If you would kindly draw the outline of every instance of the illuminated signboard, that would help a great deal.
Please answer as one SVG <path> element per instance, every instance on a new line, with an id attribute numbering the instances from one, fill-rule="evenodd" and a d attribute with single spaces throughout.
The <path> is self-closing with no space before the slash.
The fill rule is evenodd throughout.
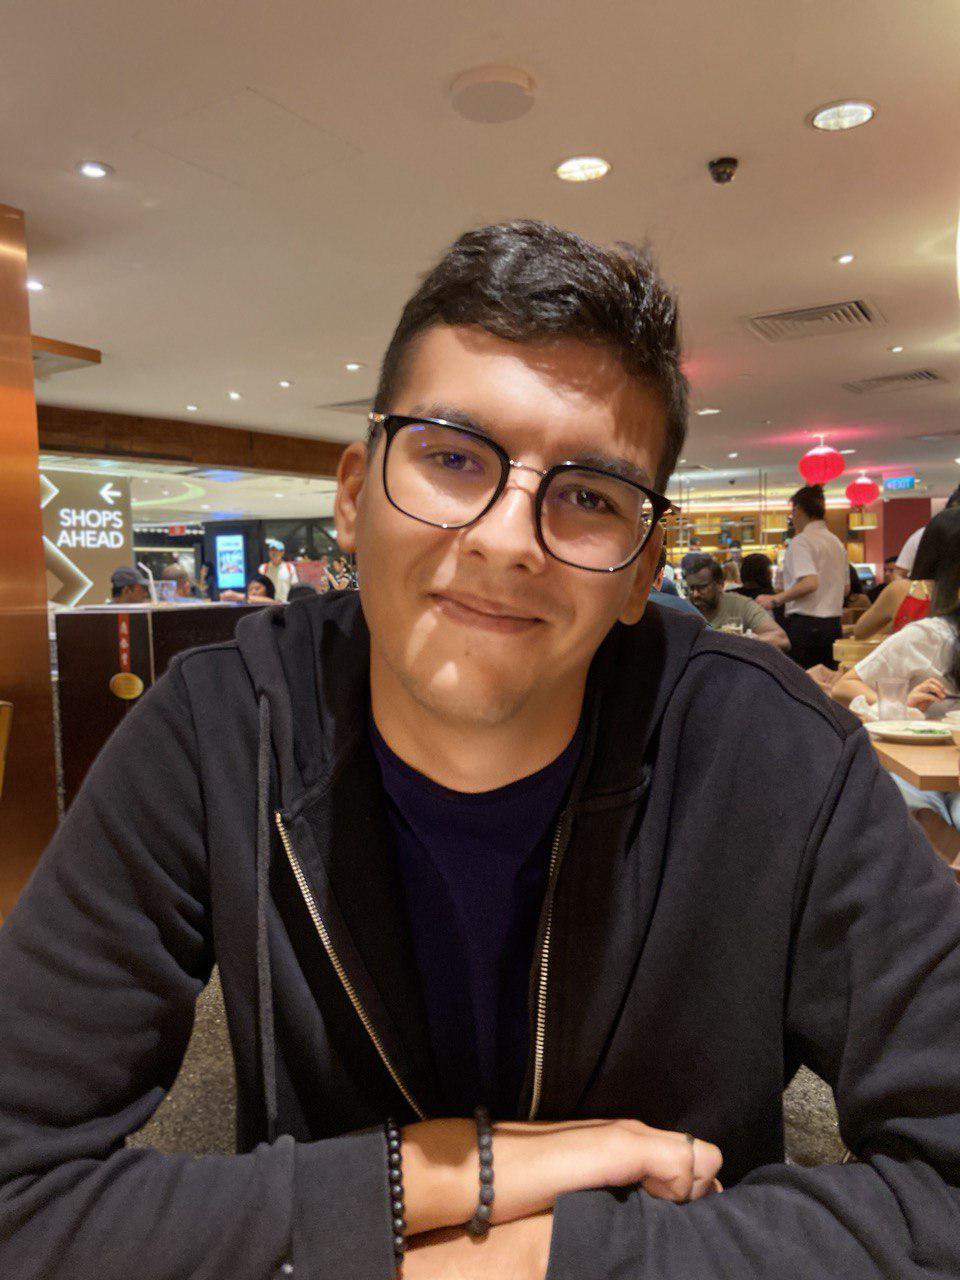
<path id="1" fill-rule="evenodd" d="M 215 538 L 215 561 L 217 585 L 219 589 L 243 589 L 246 584 L 244 541 L 243 534 L 218 534 Z"/>
<path id="2" fill-rule="evenodd" d="M 888 477 L 884 479 L 884 489 L 890 491 L 911 490 L 915 488 L 917 478 L 913 475 L 904 475 L 902 476 Z"/>
<path id="3" fill-rule="evenodd" d="M 99 604 L 111 599 L 111 574 L 118 566 L 132 566 L 134 558 L 131 533 L 129 478 L 116 476 L 106 479 L 102 474 L 49 469 L 40 475 L 40 484 L 48 599 L 63 606 Z"/>

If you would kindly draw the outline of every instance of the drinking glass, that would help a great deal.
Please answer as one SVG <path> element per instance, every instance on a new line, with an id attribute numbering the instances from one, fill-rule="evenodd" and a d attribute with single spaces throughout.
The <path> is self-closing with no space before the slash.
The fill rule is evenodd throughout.
<path id="1" fill-rule="evenodd" d="M 909 682 L 906 678 L 898 677 L 889 677 L 877 680 L 878 703 L 877 707 L 878 719 L 882 721 L 895 720 L 902 720 L 907 718 L 907 703 L 910 687 Z"/>

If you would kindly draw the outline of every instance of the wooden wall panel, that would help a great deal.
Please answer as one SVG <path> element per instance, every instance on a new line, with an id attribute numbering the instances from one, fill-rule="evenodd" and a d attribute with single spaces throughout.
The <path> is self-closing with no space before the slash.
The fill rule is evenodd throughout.
<path id="1" fill-rule="evenodd" d="M 0 915 L 7 914 L 54 829 L 57 821 L 52 707 L 44 561 L 39 490 L 37 421 L 34 397 L 23 213 L 0 203 L 0 698 L 13 703 L 13 719 L 0 810 Z"/>
<path id="2" fill-rule="evenodd" d="M 45 451 L 79 453 L 123 459 L 143 459 L 256 470 L 296 475 L 334 476 L 344 445 L 339 442 L 225 427 L 209 423 L 39 405 L 38 410 L 40 448 Z"/>

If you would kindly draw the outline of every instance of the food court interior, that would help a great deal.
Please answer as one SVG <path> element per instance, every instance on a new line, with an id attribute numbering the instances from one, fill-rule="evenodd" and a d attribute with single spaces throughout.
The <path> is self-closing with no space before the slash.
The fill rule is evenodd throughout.
<path id="1" fill-rule="evenodd" d="M 294 584 L 317 591 L 358 588 L 358 567 L 338 544 L 333 501 L 342 449 L 365 435 L 381 358 L 404 298 L 464 228 L 511 217 L 541 218 L 600 242 L 647 242 L 680 300 L 690 394 L 688 439 L 668 487 L 664 594 L 689 601 L 710 621 L 730 594 L 756 605 L 788 638 L 796 634 L 791 543 L 820 518 L 855 571 L 838 606 L 814 619 L 837 624 L 810 672 L 821 688 L 891 733 L 876 746 L 944 857 L 960 866 L 960 841 L 949 805 L 960 779 L 949 710 L 912 689 L 950 672 L 883 665 L 856 673 L 887 638 L 937 603 L 938 565 L 916 579 L 904 546 L 942 514 L 960 482 L 960 303 L 958 299 L 958 8 L 951 0 L 790 5 L 680 0 L 669 5 L 480 3 L 340 6 L 237 0 L 143 6 L 104 0 L 71 6 L 38 0 L 3 14 L 0 138 L 0 539 L 0 920 L 12 907 L 102 743 L 178 651 L 227 636 L 252 609 L 283 606 Z M 221 1011 L 210 1005 L 177 1087 L 144 1140 L 215 1151 L 229 1129 L 231 1077 Z M 785 1106 L 797 1161 L 832 1160 L 840 1147 L 830 1099 L 809 1075 Z M 824 511 L 797 509 L 795 493 L 822 483 Z M 743 562 L 769 563 L 751 591 Z M 864 627 L 885 586 L 898 587 Z M 757 634 L 738 614 L 725 628 Z"/>

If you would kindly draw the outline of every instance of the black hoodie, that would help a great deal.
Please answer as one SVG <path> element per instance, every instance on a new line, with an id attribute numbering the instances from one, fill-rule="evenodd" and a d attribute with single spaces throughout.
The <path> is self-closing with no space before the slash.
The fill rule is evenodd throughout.
<path id="1" fill-rule="evenodd" d="M 428 1035 L 367 728 L 369 640 L 356 594 L 333 594 L 245 618 L 236 641 L 184 654 L 112 736 L 0 936 L 0 1275 L 18 1280 L 258 1280 L 291 1274 L 316 1280 L 387 1280 L 393 1264 L 382 1119 L 440 1114 Z M 615 627 L 596 656 L 587 690 L 588 742 L 557 828 L 557 861 L 544 907 L 530 993 L 533 1032 L 521 1117 L 633 1117 L 714 1140 L 725 1153 L 725 1194 L 680 1207 L 631 1189 L 562 1196 L 555 1211 L 549 1280 L 766 1278 L 928 1280 L 960 1273 L 960 889 L 914 825 L 857 723 L 768 645 L 705 630 L 696 620 L 652 607 L 635 628 Z M 194 1158 L 123 1147 L 173 1083 L 191 1030 L 194 1003 L 216 960 L 220 968 L 238 1084 L 238 1155 Z M 834 1085 L 844 1139 L 862 1163 L 805 1170 L 783 1164 L 781 1091 L 803 1061 Z"/>

